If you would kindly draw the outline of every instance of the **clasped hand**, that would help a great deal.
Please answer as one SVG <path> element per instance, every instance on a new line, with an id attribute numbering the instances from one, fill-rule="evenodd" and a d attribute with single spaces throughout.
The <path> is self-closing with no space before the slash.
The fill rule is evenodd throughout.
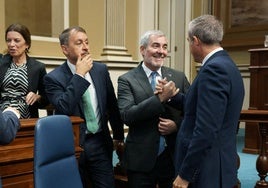
<path id="1" fill-rule="evenodd" d="M 172 81 L 167 81 L 165 77 L 164 79 L 158 80 L 158 84 L 156 85 L 156 89 L 154 93 L 156 96 L 157 94 L 161 102 L 163 102 L 167 101 L 172 97 L 176 95 L 179 91 L 179 88 L 176 88 L 175 83 Z"/>

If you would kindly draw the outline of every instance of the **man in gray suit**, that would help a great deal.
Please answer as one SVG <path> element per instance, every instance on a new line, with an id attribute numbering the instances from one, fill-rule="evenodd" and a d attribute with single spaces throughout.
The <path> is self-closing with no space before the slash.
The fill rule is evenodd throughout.
<path id="1" fill-rule="evenodd" d="M 173 154 L 176 135 L 180 125 L 181 119 L 181 112 L 167 105 L 163 101 L 165 100 L 161 93 L 157 95 L 154 91 L 157 80 L 164 79 L 175 82 L 176 87 L 180 88 L 180 92 L 185 93 L 190 85 L 184 73 L 172 69 L 164 66 L 164 61 L 168 53 L 167 43 L 167 39 L 163 32 L 156 30 L 148 31 L 141 37 L 140 46 L 140 51 L 143 57 L 143 61 L 135 68 L 118 78 L 118 103 L 122 119 L 129 128 L 128 135 L 126 139 L 126 145 L 124 159 L 124 163 L 127 169 L 128 180 L 130 188 L 143 188 L 154 187 L 158 184 L 159 188 L 167 188 L 172 186 L 174 175 Z M 162 151 L 158 151 L 162 142 L 164 147 Z"/>

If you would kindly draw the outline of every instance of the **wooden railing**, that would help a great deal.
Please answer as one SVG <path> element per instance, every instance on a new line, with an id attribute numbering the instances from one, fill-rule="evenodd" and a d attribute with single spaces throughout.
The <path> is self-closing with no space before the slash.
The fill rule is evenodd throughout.
<path id="1" fill-rule="evenodd" d="M 255 123 L 258 125 L 260 136 L 260 142 L 259 155 L 256 162 L 256 168 L 258 175 L 261 179 L 256 182 L 255 188 L 268 188 L 268 183 L 265 179 L 267 175 L 268 171 L 268 165 L 267 146 L 268 126 L 268 110 L 242 110 L 241 113 L 240 118 L 240 122 L 250 122 Z"/>
<path id="2" fill-rule="evenodd" d="M 33 181 L 33 159 L 34 137 L 34 129 L 37 119 L 36 117 L 31 119 L 24 119 L 20 120 L 21 124 L 21 127 L 17 134 L 15 140 L 11 143 L 7 145 L 0 147 L 0 175 L 2 179 L 3 188 L 34 188 Z M 71 116 L 70 118 L 73 125 L 73 128 L 75 144 L 76 157 L 79 157 L 80 153 L 83 150 L 79 146 L 79 124 L 83 122 L 83 118 Z"/>

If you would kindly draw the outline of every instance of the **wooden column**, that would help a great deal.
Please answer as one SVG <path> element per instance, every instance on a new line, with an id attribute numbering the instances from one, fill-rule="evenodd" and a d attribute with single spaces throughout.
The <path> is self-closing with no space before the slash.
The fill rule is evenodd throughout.
<path id="1" fill-rule="evenodd" d="M 260 139 L 260 147 L 258 148 L 259 154 L 259 155 L 256 162 L 256 169 L 260 178 L 261 179 L 256 182 L 255 188 L 268 188 L 268 183 L 265 179 L 267 175 L 268 171 L 268 163 L 267 146 L 268 126 L 268 110 L 242 110 L 240 118 L 240 121 L 245 122 L 254 123 L 250 125 L 253 126 L 259 131 Z"/>
<path id="2" fill-rule="evenodd" d="M 106 6 L 106 13 L 105 17 L 106 19 L 105 24 L 106 22 L 105 33 L 105 45 L 103 49 L 103 53 L 101 54 L 102 60 L 103 61 L 132 61 L 132 58 L 130 54 L 128 54 L 125 44 L 125 27 L 126 7 L 126 0 L 106 0 L 105 4 Z"/>

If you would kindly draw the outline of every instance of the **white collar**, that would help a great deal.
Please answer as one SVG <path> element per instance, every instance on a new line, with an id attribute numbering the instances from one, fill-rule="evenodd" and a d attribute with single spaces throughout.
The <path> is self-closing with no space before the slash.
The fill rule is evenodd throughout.
<path id="1" fill-rule="evenodd" d="M 143 69 L 145 72 L 148 78 L 149 76 L 150 78 L 150 76 L 153 71 L 148 68 L 144 63 L 143 61 L 142 64 Z M 161 68 L 161 67 L 155 72 L 159 73 L 157 74 L 162 77 Z"/>
<path id="2" fill-rule="evenodd" d="M 219 47 L 215 49 L 208 54 L 206 56 L 203 60 L 202 63 L 202 67 L 210 57 L 217 52 L 223 50 L 223 48 L 221 47 Z"/>

